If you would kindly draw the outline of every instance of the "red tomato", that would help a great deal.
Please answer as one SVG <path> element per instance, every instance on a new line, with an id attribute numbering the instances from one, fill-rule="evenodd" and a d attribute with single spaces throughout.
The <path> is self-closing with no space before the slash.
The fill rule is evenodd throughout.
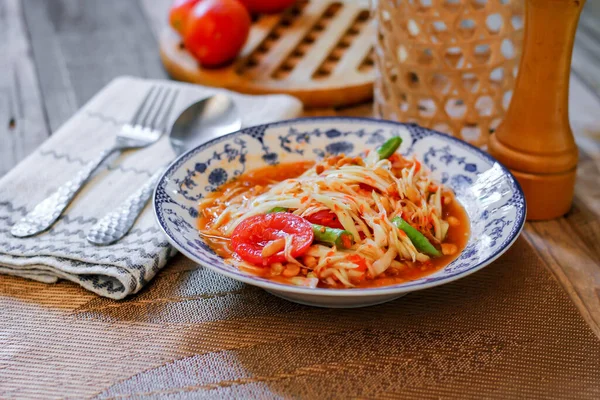
<path id="1" fill-rule="evenodd" d="M 238 0 L 203 0 L 196 5 L 188 17 L 184 37 L 184 44 L 188 51 L 204 66 L 212 67 L 224 64 L 234 59 L 242 49 L 247 39 L 250 30 L 251 20 L 248 11 Z"/>
<path id="2" fill-rule="evenodd" d="M 282 262 L 286 261 L 283 250 L 267 258 L 262 258 L 262 250 L 269 242 L 286 236 L 287 235 L 292 235 L 292 248 L 291 253 L 292 257 L 297 257 L 305 253 L 313 242 L 314 236 L 311 224 L 303 218 L 289 213 L 274 213 L 270 214 L 262 214 L 251 217 L 244 220 L 235 228 L 231 236 L 231 245 L 233 249 L 243 260 L 256 265 L 266 266 L 278 262 Z"/>
<path id="3" fill-rule="evenodd" d="M 183 36 L 186 26 L 188 16 L 193 8 L 200 0 L 175 0 L 173 4 L 170 9 L 169 16 L 169 23 L 179 34 Z"/>
<path id="4" fill-rule="evenodd" d="M 247 8 L 251 13 L 264 13 L 268 14 L 273 13 L 278 13 L 283 11 L 292 5 L 297 1 L 295 0 L 240 0 Z"/>
<path id="5" fill-rule="evenodd" d="M 326 210 L 322 210 L 310 215 L 305 217 L 309 222 L 327 227 L 340 229 L 344 229 L 337 216 L 337 215 L 330 211 Z"/>

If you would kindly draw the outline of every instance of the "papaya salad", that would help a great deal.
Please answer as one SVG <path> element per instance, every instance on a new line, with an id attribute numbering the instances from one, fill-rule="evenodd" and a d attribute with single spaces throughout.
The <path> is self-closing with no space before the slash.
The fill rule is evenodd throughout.
<path id="1" fill-rule="evenodd" d="M 318 162 L 301 162 L 270 166 L 245 173 L 232 182 L 226 184 L 199 205 L 199 234 L 224 260 L 242 270 L 276 281 L 307 287 L 346 288 L 392 285 L 416 279 L 435 272 L 453 260 L 465 246 L 469 233 L 469 224 L 465 213 L 450 189 L 432 179 L 429 171 L 415 158 L 406 158 L 397 151 L 402 141 L 400 137 L 392 137 L 374 151 L 368 151 L 364 157 L 352 157 L 341 154 L 328 156 Z"/>

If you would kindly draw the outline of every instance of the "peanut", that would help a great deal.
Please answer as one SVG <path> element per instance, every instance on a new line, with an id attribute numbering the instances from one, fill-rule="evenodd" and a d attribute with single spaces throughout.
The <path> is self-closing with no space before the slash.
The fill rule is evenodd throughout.
<path id="1" fill-rule="evenodd" d="M 444 205 L 448 205 L 452 202 L 453 198 L 454 197 L 452 192 L 447 191 L 442 194 L 444 198 Z"/>
<path id="2" fill-rule="evenodd" d="M 345 157 L 344 155 L 338 155 L 330 157 L 327 161 L 327 163 L 332 166 L 336 165 L 338 161 Z"/>
<path id="3" fill-rule="evenodd" d="M 449 216 L 447 219 L 448 224 L 451 226 L 459 226 L 460 224 L 460 220 L 457 218 L 453 216 Z"/>
<path id="4" fill-rule="evenodd" d="M 450 243 L 442 243 L 441 245 L 442 253 L 445 255 L 453 255 L 457 253 L 458 249 L 457 245 Z"/>
<path id="5" fill-rule="evenodd" d="M 298 275 L 300 271 L 300 266 L 296 264 L 288 264 L 282 274 L 285 277 L 293 277 Z"/>
<path id="6" fill-rule="evenodd" d="M 272 264 L 271 265 L 271 274 L 275 276 L 277 275 L 281 275 L 284 269 L 283 265 L 280 263 L 274 263 Z"/>
<path id="7" fill-rule="evenodd" d="M 303 258 L 303 263 L 307 268 L 314 269 L 317 265 L 317 259 L 314 257 L 309 255 L 305 255 Z"/>
<path id="8" fill-rule="evenodd" d="M 336 163 L 337 167 L 339 167 L 343 166 L 347 164 L 352 164 L 353 162 L 353 158 L 346 156 L 345 156 Z"/>
<path id="9" fill-rule="evenodd" d="M 363 159 L 360 157 L 355 157 L 352 161 L 352 163 L 356 165 L 363 166 L 365 165 Z"/>

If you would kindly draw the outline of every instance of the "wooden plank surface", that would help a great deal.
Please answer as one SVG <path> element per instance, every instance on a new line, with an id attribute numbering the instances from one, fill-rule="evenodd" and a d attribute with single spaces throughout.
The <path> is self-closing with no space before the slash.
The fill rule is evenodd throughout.
<path id="1" fill-rule="evenodd" d="M 572 64 L 573 71 L 584 83 L 600 96 L 600 26 L 598 22 L 600 19 L 600 3 L 596 0 L 588 0 L 581 15 L 573 53 Z"/>
<path id="2" fill-rule="evenodd" d="M 107 0 L 23 0 L 25 17 L 28 28 L 50 128 L 53 132 L 82 105 L 111 80 L 120 75 L 132 75 L 151 78 L 166 78 L 159 60 L 154 37 L 143 13 L 137 1 Z"/>
<path id="3" fill-rule="evenodd" d="M 169 8 L 172 3 L 172 0 L 139 0 L 140 6 L 144 14 L 157 42 L 163 29 L 167 23 Z"/>
<path id="4" fill-rule="evenodd" d="M 35 66 L 31 56 L 31 50 L 27 36 L 27 32 L 22 19 L 22 10 L 20 0 L 2 0 L 0 4 L 0 66 L 0 177 L 31 152 L 48 136 L 48 130 L 44 118 L 44 112 L 36 74 Z"/>

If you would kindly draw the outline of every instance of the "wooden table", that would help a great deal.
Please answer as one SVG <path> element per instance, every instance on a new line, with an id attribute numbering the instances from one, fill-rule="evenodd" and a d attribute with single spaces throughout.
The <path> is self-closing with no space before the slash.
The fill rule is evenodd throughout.
<path id="1" fill-rule="evenodd" d="M 116 76 L 125 74 L 153 78 L 167 78 L 158 56 L 156 39 L 165 21 L 170 0 L 1 0 L 0 5 L 0 135 L 0 177 L 38 146 L 94 94 Z M 568 293 L 596 334 L 600 337 L 600 28 L 595 22 L 600 16 L 600 2 L 588 1 L 581 20 L 573 56 L 573 73 L 571 79 L 570 111 L 571 121 L 581 151 L 575 202 L 571 211 L 563 218 L 551 221 L 528 223 L 524 234 Z M 371 110 L 370 104 L 350 109 L 309 111 L 310 114 L 332 114 L 369 115 Z M 0 280 L 19 280 L 12 277 L 0 276 Z"/>

